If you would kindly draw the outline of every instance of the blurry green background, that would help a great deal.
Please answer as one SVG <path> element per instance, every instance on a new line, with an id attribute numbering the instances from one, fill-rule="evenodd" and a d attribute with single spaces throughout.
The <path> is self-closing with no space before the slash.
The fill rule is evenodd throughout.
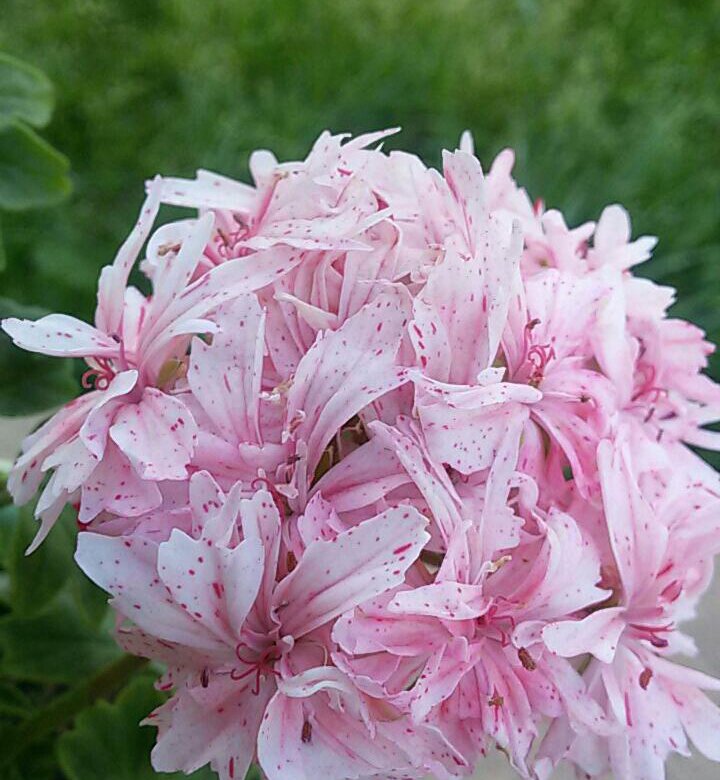
<path id="1" fill-rule="evenodd" d="M 565 211 L 570 224 L 596 218 L 605 204 L 621 201 L 632 213 L 634 234 L 659 235 L 655 259 L 638 270 L 680 290 L 675 313 L 703 325 L 713 340 L 720 341 L 720 102 L 720 2 L 709 0 L 494 0 L 0 0 L 0 50 L 41 68 L 55 85 L 55 110 L 49 125 L 36 116 L 39 134 L 70 159 L 72 195 L 50 209 L 0 212 L 0 224 L 7 262 L 0 274 L 0 316 L 17 302 L 90 318 L 98 274 L 131 228 L 143 196 L 143 181 L 156 173 L 190 176 L 199 166 L 246 177 L 249 151 L 268 146 L 281 158 L 301 158 L 323 128 L 354 133 L 401 124 L 405 131 L 386 145 L 406 148 L 437 165 L 442 147 L 454 147 L 463 128 L 471 129 L 485 167 L 503 146 L 517 149 L 516 177 L 535 196 Z M 11 507 L 0 486 L 0 779 L 7 780 L 152 780 L 148 756 L 154 733 L 135 724 L 161 698 L 151 690 L 150 674 L 119 654 L 111 641 L 104 597 L 70 565 L 74 535 L 71 516 L 29 560 L 22 554 L 36 527 L 29 512 Z M 45 359 L 23 356 L 0 339 L 0 414 L 30 412 L 80 390 L 67 365 L 55 360 L 52 379 Z M 10 145 L 0 111 L 0 207 L 8 170 L 31 166 L 33 157 Z M 19 431 L 0 419 L 0 444 L 7 455 L 16 448 Z M 54 159 L 53 200 L 66 188 L 62 160 Z M 700 633 L 716 650 L 717 629 L 710 611 Z M 716 777 L 716 769 L 693 763 L 695 778 Z M 0 57 L 0 109 L 4 95 Z M 37 103 L 49 112 L 48 94 Z M 41 78 L 33 88 L 48 93 Z M 673 777 L 687 777 L 685 764 Z M 29 128 L 12 136 L 28 138 Z"/>
<path id="2" fill-rule="evenodd" d="M 720 3 L 651 0 L 498 0 L 492 3 L 467 0 L 241 0 L 222 2 L 187 0 L 1 0 L 0 48 L 45 70 L 57 88 L 56 112 L 44 136 L 71 159 L 74 193 L 58 208 L 2 218 L 9 267 L 0 277 L 0 295 L 84 316 L 91 315 L 98 267 L 108 262 L 133 222 L 143 195 L 143 181 L 155 173 L 190 175 L 200 166 L 244 177 L 249 152 L 256 147 L 271 147 L 281 159 L 302 156 L 322 128 L 355 132 L 400 124 L 405 131 L 390 143 L 416 152 L 436 164 L 441 148 L 454 146 L 462 129 L 472 129 L 480 157 L 487 166 L 497 151 L 509 145 L 517 149 L 517 176 L 533 195 L 565 211 L 571 224 L 597 216 L 606 203 L 620 201 L 632 212 L 634 232 L 660 236 L 655 260 L 640 271 L 680 289 L 677 313 L 701 323 L 716 340 L 720 337 L 720 295 L 715 268 L 720 256 Z"/>

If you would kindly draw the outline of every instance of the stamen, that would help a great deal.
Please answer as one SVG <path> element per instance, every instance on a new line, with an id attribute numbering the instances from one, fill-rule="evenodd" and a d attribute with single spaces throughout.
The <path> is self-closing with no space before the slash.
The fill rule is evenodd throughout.
<path id="1" fill-rule="evenodd" d="M 525 669 L 529 671 L 534 671 L 537 669 L 537 665 L 535 661 L 529 652 L 526 648 L 523 647 L 518 650 L 518 657 L 522 664 Z"/>
<path id="2" fill-rule="evenodd" d="M 215 239 L 217 253 L 224 259 L 234 259 L 237 255 L 236 251 L 238 243 L 247 235 L 248 227 L 239 216 L 233 215 L 234 220 L 238 226 L 237 230 L 227 233 L 218 227 Z"/>
<path id="3" fill-rule="evenodd" d="M 634 629 L 640 634 L 640 638 L 646 640 L 654 647 L 658 649 L 663 649 L 669 646 L 668 640 L 662 637 L 657 634 L 667 633 L 674 630 L 674 625 L 671 623 L 663 626 L 650 626 L 638 624 L 630 624 L 630 627 Z"/>
<path id="4" fill-rule="evenodd" d="M 523 362 L 527 359 L 528 351 L 530 347 L 531 339 L 531 332 L 536 326 L 540 324 L 541 320 L 537 318 L 529 320 L 525 326 L 523 336 Z"/>
<path id="5" fill-rule="evenodd" d="M 653 675 L 652 669 L 645 667 L 639 677 L 639 683 L 642 689 L 646 690 Z"/>
<path id="6" fill-rule="evenodd" d="M 113 379 L 119 372 L 128 370 L 129 366 L 125 351 L 123 339 L 118 334 L 110 334 L 110 336 L 118 345 L 118 356 L 112 359 L 104 357 L 92 357 L 91 360 L 94 365 L 89 363 L 89 368 L 82 374 L 81 381 L 81 386 L 85 389 L 93 389 L 102 391 L 106 390 Z M 117 362 L 117 368 L 116 366 L 113 361 Z"/>
<path id="7" fill-rule="evenodd" d="M 496 709 L 501 708 L 504 704 L 504 698 L 498 693 L 496 686 L 493 691 L 493 696 L 488 700 L 488 704 Z"/>
<path id="8" fill-rule="evenodd" d="M 547 364 L 556 357 L 556 353 L 552 344 L 546 344 L 542 345 L 532 344 L 532 331 L 541 322 L 537 317 L 528 321 L 524 329 L 523 340 L 523 359 L 519 365 L 530 364 L 530 374 L 527 380 L 530 385 L 536 387 L 542 382 Z"/>
<path id="9" fill-rule="evenodd" d="M 280 677 L 280 673 L 274 669 L 274 664 L 280 657 L 278 649 L 275 644 L 270 645 L 255 661 L 244 657 L 241 653 L 242 643 L 238 643 L 235 649 L 235 654 L 239 661 L 249 668 L 243 672 L 236 668 L 231 670 L 230 676 L 233 681 L 240 681 L 253 674 L 255 675 L 255 681 L 252 691 L 253 695 L 259 695 L 261 683 L 262 679 L 270 674 Z"/>
<path id="10" fill-rule="evenodd" d="M 528 351 L 526 360 L 533 366 L 528 383 L 536 387 L 543 381 L 545 370 L 549 362 L 556 357 L 553 345 L 548 344 L 543 345 L 533 345 Z"/>
<path id="11" fill-rule="evenodd" d="M 107 358 L 93 358 L 99 367 L 91 367 L 82 374 L 81 381 L 81 386 L 85 389 L 93 389 L 103 391 L 107 389 L 110 383 L 116 375 L 115 371 Z"/>
<path id="12" fill-rule="evenodd" d="M 305 720 L 303 723 L 301 734 L 301 738 L 302 742 L 307 744 L 311 742 L 312 732 L 312 727 L 309 721 Z"/>
<path id="13" fill-rule="evenodd" d="M 669 394 L 667 390 L 655 384 L 657 377 L 657 373 L 655 367 L 647 364 L 641 364 L 636 368 L 642 377 L 642 381 L 639 387 L 632 397 L 633 402 L 643 399 L 647 399 L 648 403 L 655 404 L 662 398 L 666 397 Z M 654 414 L 654 407 L 649 414 L 647 420 Z"/>

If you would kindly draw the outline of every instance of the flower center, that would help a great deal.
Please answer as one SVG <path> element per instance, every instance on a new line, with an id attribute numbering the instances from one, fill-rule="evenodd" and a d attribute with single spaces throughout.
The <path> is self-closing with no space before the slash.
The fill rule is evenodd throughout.
<path id="1" fill-rule="evenodd" d="M 106 390 L 116 373 L 108 358 L 93 358 L 93 362 L 97 365 L 91 367 L 83 373 L 81 380 L 81 384 L 84 389 Z"/>
<path id="2" fill-rule="evenodd" d="M 528 381 L 529 384 L 536 387 L 543 381 L 545 370 L 549 362 L 556 356 L 553 345 L 548 344 L 543 345 L 533 345 L 528 351 L 526 360 L 530 363 L 531 367 L 530 375 Z"/>
<path id="3" fill-rule="evenodd" d="M 508 647 L 511 643 L 510 637 L 516 626 L 515 620 L 512 612 L 515 607 L 513 603 L 501 596 L 495 596 L 492 603 L 484 614 L 477 618 L 477 626 L 485 637 L 499 642 L 502 647 Z M 505 602 L 506 608 L 502 607 Z"/>
<path id="4" fill-rule="evenodd" d="M 526 381 L 530 386 L 537 387 L 543 381 L 546 369 L 550 361 L 557 357 L 552 343 L 542 344 L 532 344 L 532 330 L 541 323 L 539 319 L 535 318 L 528 321 L 524 329 L 523 348 L 523 359 L 520 364 L 516 381 Z"/>
<path id="5" fill-rule="evenodd" d="M 127 370 L 129 366 L 122 338 L 116 334 L 111 334 L 111 338 L 118 344 L 118 353 L 117 358 L 93 357 L 88 360 L 89 368 L 83 374 L 81 378 L 81 384 L 84 389 L 106 390 L 110 383 L 119 372 Z"/>
<path id="6" fill-rule="evenodd" d="M 668 624 L 659 626 L 652 626 L 640 624 L 630 624 L 630 628 L 632 628 L 639 639 L 648 641 L 654 648 L 661 649 L 668 647 L 669 641 L 660 635 L 673 631 L 674 627 L 672 623 Z"/>
<path id="7" fill-rule="evenodd" d="M 656 403 L 663 397 L 667 395 L 667 391 L 656 384 L 656 370 L 653 366 L 646 364 L 639 364 L 637 369 L 641 377 L 638 387 L 632 397 L 633 402 L 643 399 L 652 404 Z"/>
<path id="8" fill-rule="evenodd" d="M 261 680 L 271 674 L 279 678 L 280 674 L 274 667 L 275 663 L 280 659 L 281 653 L 276 644 L 272 643 L 262 652 L 253 657 L 245 656 L 244 651 L 255 652 L 240 642 L 235 649 L 235 655 L 242 666 L 231 670 L 230 675 L 232 680 L 239 681 L 255 675 L 254 685 L 252 691 L 253 695 L 259 695 Z"/>

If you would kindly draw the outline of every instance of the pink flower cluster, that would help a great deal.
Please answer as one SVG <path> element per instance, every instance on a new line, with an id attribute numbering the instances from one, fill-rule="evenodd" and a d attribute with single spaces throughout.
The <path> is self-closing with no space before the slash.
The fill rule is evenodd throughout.
<path id="1" fill-rule="evenodd" d="M 192 771 L 209 762 L 223 780 L 241 779 L 254 760 L 270 780 L 468 776 L 488 750 L 500 748 L 521 776 L 547 779 L 559 762 L 571 762 L 589 777 L 660 780 L 668 753 L 689 754 L 688 742 L 720 761 L 720 712 L 704 692 L 720 690 L 720 682 L 669 659 L 696 650 L 681 624 L 694 616 L 720 550 L 720 478 L 689 446 L 720 449 L 720 435 L 702 427 L 720 418 L 720 387 L 701 373 L 711 348 L 694 325 L 666 316 L 674 291 L 633 275 L 630 268 L 649 258 L 655 238 L 631 239 L 628 214 L 613 204 L 594 222 L 569 229 L 560 213 L 530 199 L 511 177 L 513 154 L 504 150 L 484 175 L 466 135 L 457 151 L 444 153 L 442 174 L 411 155 L 376 148 L 387 132 L 350 139 L 325 133 L 304 162 L 279 164 L 268 151 L 251 155 L 252 187 L 202 170 L 194 180 L 153 179 L 138 223 L 100 279 L 94 326 L 64 315 L 2 323 L 17 345 L 31 351 L 85 359 L 87 390 L 27 439 L 8 484 L 18 504 L 38 492 L 39 544 L 68 502 L 79 510 L 78 564 L 113 599 L 119 643 L 131 653 L 161 661 L 167 669 L 158 686 L 174 693 L 147 721 L 159 727 L 152 760 L 157 771 Z M 196 209 L 199 215 L 151 229 L 161 203 Z M 152 295 L 127 284 L 140 254 Z"/>

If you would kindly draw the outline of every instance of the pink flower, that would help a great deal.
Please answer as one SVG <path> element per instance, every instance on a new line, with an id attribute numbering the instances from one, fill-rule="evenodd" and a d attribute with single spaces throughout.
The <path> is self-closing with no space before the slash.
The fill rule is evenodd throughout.
<path id="1" fill-rule="evenodd" d="M 254 760 L 270 780 L 464 777 L 497 745 L 522 777 L 544 780 L 563 761 L 591 777 L 662 778 L 669 753 L 688 754 L 688 740 L 717 761 L 720 712 L 705 692 L 720 690 L 720 682 L 675 663 L 672 656 L 696 652 L 681 624 L 695 616 L 720 550 L 720 477 L 690 446 L 718 449 L 718 434 L 706 427 L 720 419 L 720 387 L 702 373 L 713 348 L 694 325 L 666 316 L 675 292 L 632 275 L 633 266 L 650 258 L 654 237 L 631 238 L 630 217 L 616 204 L 577 227 L 512 179 L 513 153 L 504 149 L 484 175 L 468 133 L 436 172 L 413 155 L 379 148 L 389 131 L 351 138 L 323 133 L 304 162 L 280 163 L 265 150 L 251 156 L 252 186 L 201 170 L 195 180 L 154 179 L 136 228 L 100 277 L 95 325 L 54 314 L 33 323 L 7 319 L 2 326 L 22 348 L 85 360 L 84 393 L 28 438 L 7 484 L 18 504 L 38 493 L 39 544 L 68 500 L 76 504 L 82 528 L 76 558 L 82 569 L 111 595 L 120 646 L 165 667 L 157 686 L 172 696 L 147 719 L 159 729 L 152 762 L 158 771 L 192 771 L 208 763 L 225 780 L 241 778 Z M 198 215 L 150 230 L 160 203 L 195 209 Z M 128 284 L 130 269 L 139 257 L 154 291 L 148 298 Z"/>
<path id="2" fill-rule="evenodd" d="M 617 778 L 663 778 L 665 757 L 672 751 L 687 754 L 686 733 L 709 758 L 720 759 L 720 753 L 710 735 L 720 724 L 720 710 L 702 693 L 702 689 L 720 690 L 720 682 L 692 670 L 677 666 L 664 658 L 669 652 L 695 652 L 691 640 L 679 632 L 678 623 L 694 615 L 694 605 L 712 574 L 712 556 L 720 550 L 717 498 L 700 487 L 682 487 L 682 493 L 676 496 L 670 486 L 657 507 L 653 507 L 639 488 L 627 444 L 603 441 L 599 449 L 599 464 L 612 556 L 604 577 L 614 588 L 611 604 L 578 621 L 560 621 L 543 628 L 543 642 L 554 652 L 570 658 L 589 651 L 595 657 L 586 673 L 591 691 L 605 709 L 608 717 L 618 720 L 619 729 L 602 743 L 582 736 L 567 738 L 562 720 L 552 727 L 543 754 L 554 763 L 566 752 L 585 771 L 599 761 L 603 771 L 611 769 Z"/>
<path id="3" fill-rule="evenodd" d="M 320 332 L 291 375 L 283 375 L 271 360 L 263 360 L 267 317 L 254 297 L 246 296 L 218 312 L 217 321 L 223 329 L 209 346 L 197 338 L 191 350 L 187 381 L 193 396 L 180 395 L 203 423 L 193 464 L 235 481 L 240 478 L 250 492 L 256 480 L 266 480 L 298 510 L 306 504 L 308 488 L 326 447 L 350 417 L 368 412 L 381 397 L 408 381 L 405 369 L 395 360 L 408 316 L 395 295 L 382 292 L 333 332 Z"/>
<path id="4" fill-rule="evenodd" d="M 55 469 L 35 510 L 44 522 L 33 544 L 38 545 L 51 528 L 66 502 L 79 493 L 79 521 L 86 524 L 103 511 L 134 517 L 161 504 L 160 481 L 185 479 L 197 437 L 197 426 L 187 407 L 169 392 L 184 370 L 186 344 L 193 333 L 214 333 L 218 327 L 205 316 L 242 292 L 262 287 L 291 266 L 287 258 L 244 261 L 212 269 L 191 283 L 191 279 L 213 226 L 209 216 L 185 227 L 181 242 L 169 248 L 160 247 L 154 295 L 147 299 L 126 283 L 134 261 L 148 235 L 158 207 L 160 184 L 156 179 L 152 184 L 136 228 L 120 249 L 113 265 L 103 269 L 99 285 L 95 327 L 64 315 L 49 315 L 34 322 L 9 318 L 1 324 L 17 345 L 29 350 L 62 357 L 84 357 L 89 367 L 83 377 L 83 386 L 96 388 L 48 423 L 43 436 L 29 439 L 8 483 L 17 503 L 25 503 L 32 493 L 24 485 L 37 487 L 44 471 Z"/>
<path id="5" fill-rule="evenodd" d="M 108 536 L 83 532 L 78 541 L 77 561 L 90 578 L 113 595 L 113 606 L 132 626 L 119 628 L 119 641 L 134 652 L 166 661 L 179 692 L 150 719 L 159 718 L 160 737 L 152 758 L 158 771 L 191 771 L 210 761 L 222 777 L 243 776 L 255 754 L 257 736 L 261 761 L 267 777 L 312 776 L 308 768 L 327 760 L 327 730 L 335 733 L 344 728 L 352 745 L 361 739 L 369 750 L 372 744 L 368 705 L 339 671 L 328 666 L 326 626 L 342 613 L 400 583 L 427 539 L 422 518 L 414 509 L 392 509 L 328 540 L 309 540 L 299 559 L 282 554 L 280 517 L 269 493 L 260 490 L 252 499 L 240 500 L 237 488 L 225 497 L 206 473 L 200 472 L 191 479 L 192 535 L 175 528 L 162 543 L 140 536 Z M 363 775 L 399 760 L 388 739 L 375 744 L 367 757 L 358 763 Z M 346 699 L 350 711 L 333 711 L 332 699 Z M 234 735 L 240 725 L 240 742 Z"/>
<path id="6" fill-rule="evenodd" d="M 631 228 L 629 215 L 622 206 L 616 204 L 606 207 L 603 211 L 595 227 L 593 239 L 593 248 L 587 254 L 588 263 L 590 268 L 600 267 L 604 265 L 610 265 L 621 270 L 627 270 L 635 265 L 646 261 L 657 243 L 657 238 L 653 236 L 645 236 L 630 242 Z"/>
<path id="7" fill-rule="evenodd" d="M 460 511 L 467 519 L 456 531 L 433 582 L 398 589 L 391 599 L 378 600 L 339 620 L 333 635 L 345 655 L 342 662 L 363 686 L 370 680 L 393 704 L 407 710 L 415 723 L 432 722 L 458 747 L 464 745 L 473 759 L 484 753 L 491 738 L 508 751 L 513 765 L 524 774 L 528 773 L 527 759 L 540 715 L 567 715 L 577 730 L 607 731 L 599 709 L 585 693 L 582 681 L 569 664 L 543 649 L 540 629 L 556 615 L 573 613 L 603 599 L 606 594 L 595 585 L 599 577 L 599 561 L 591 543 L 583 539 L 573 519 L 554 512 L 538 524 L 535 534 L 499 550 L 492 543 L 503 536 L 493 525 L 506 520 L 485 512 L 472 524 L 468 501 Z M 393 662 L 396 668 L 390 685 L 384 680 L 385 668 Z M 417 680 L 408 691 L 407 680 Z M 378 658 L 389 656 L 382 664 Z"/>

